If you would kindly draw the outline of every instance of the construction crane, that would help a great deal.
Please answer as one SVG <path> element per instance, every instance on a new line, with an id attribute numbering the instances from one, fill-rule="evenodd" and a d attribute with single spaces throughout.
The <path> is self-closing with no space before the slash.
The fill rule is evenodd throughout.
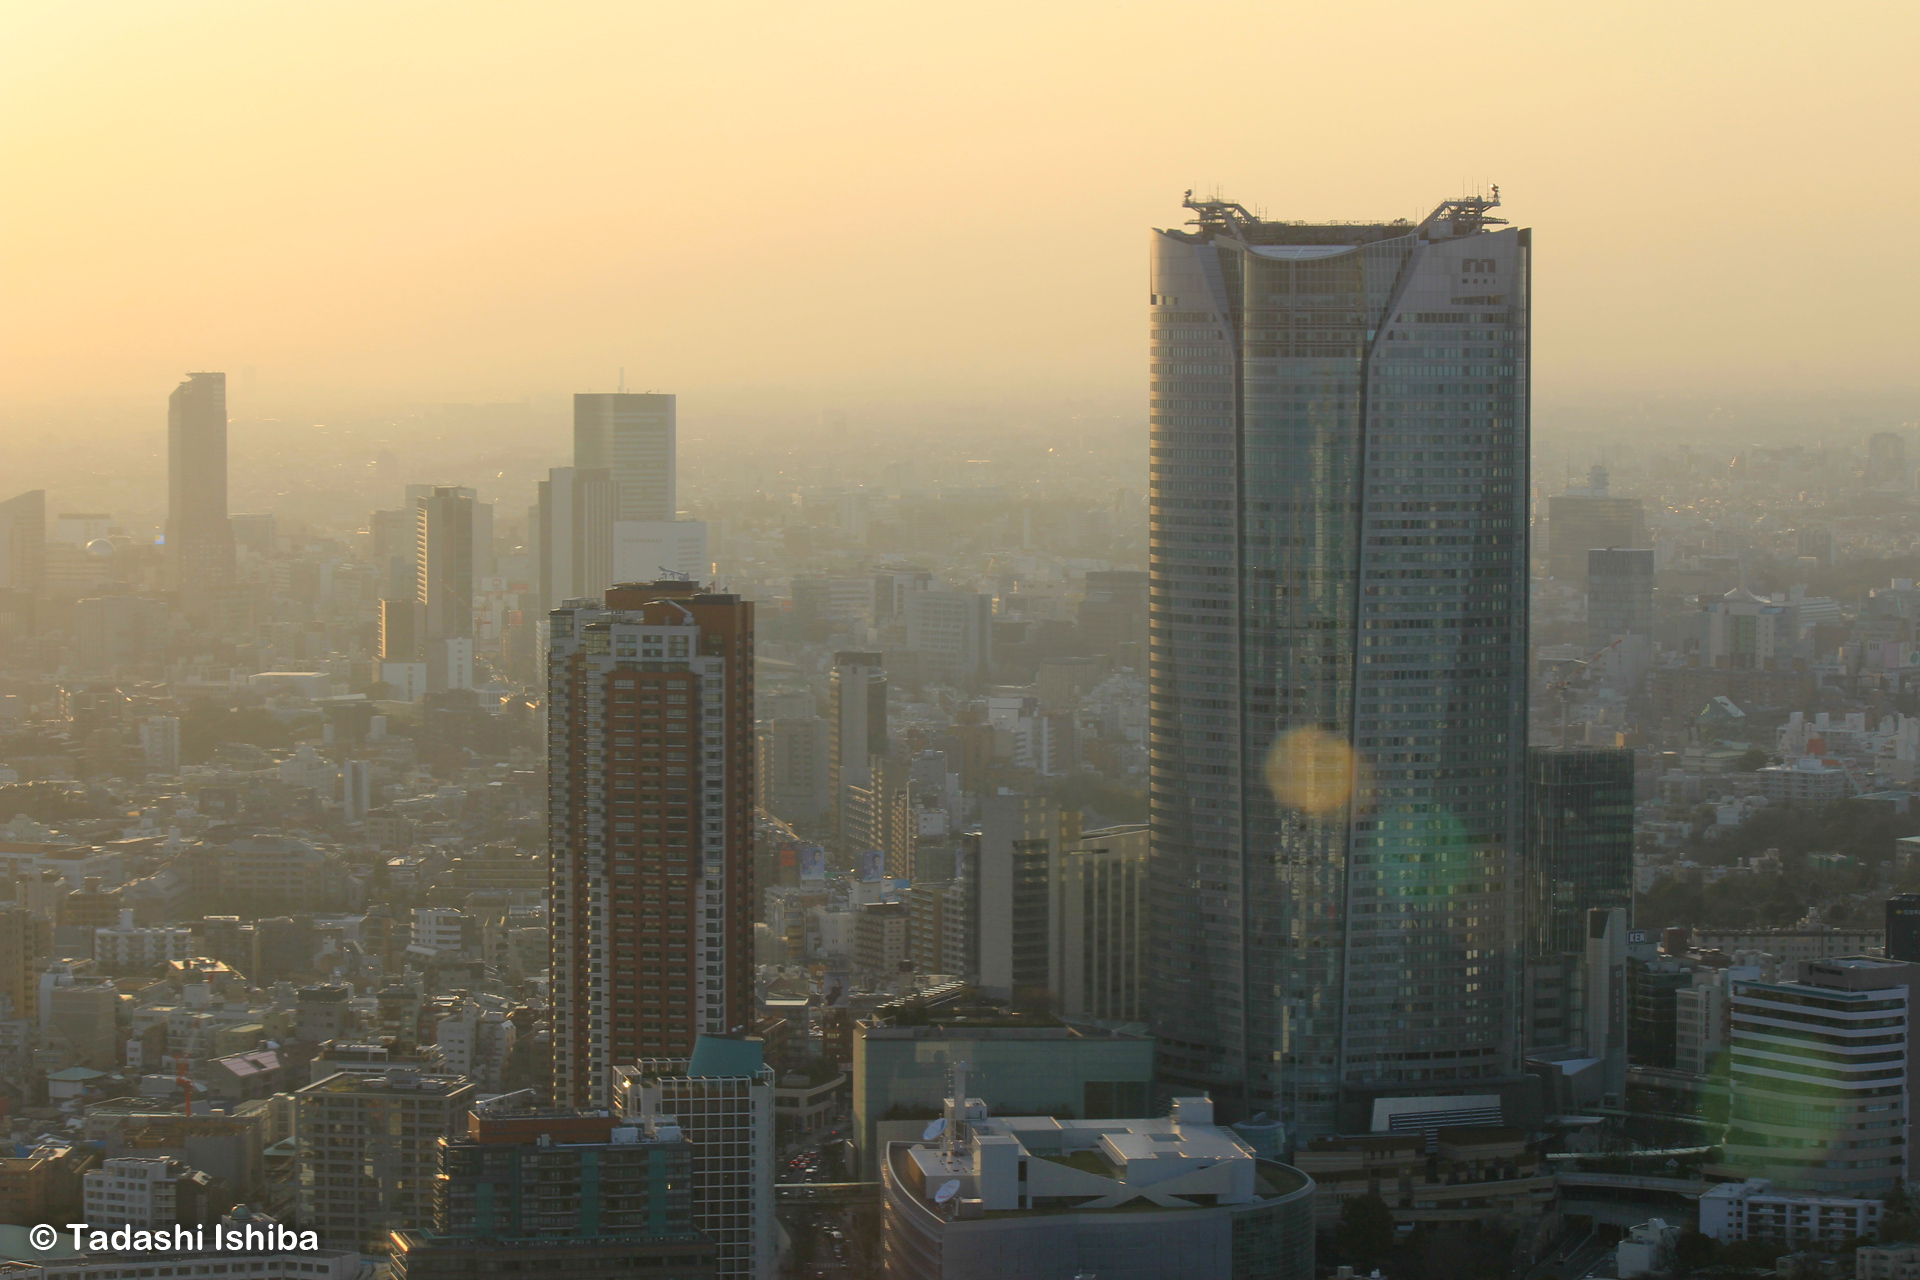
<path id="1" fill-rule="evenodd" d="M 1565 669 L 1546 682 L 1542 689 L 1543 694 L 1559 698 L 1557 725 L 1560 747 L 1571 745 L 1567 742 L 1569 700 L 1576 677 L 1586 677 L 1592 664 L 1623 643 L 1625 637 L 1616 637 L 1610 643 L 1582 658 L 1568 662 Z"/>

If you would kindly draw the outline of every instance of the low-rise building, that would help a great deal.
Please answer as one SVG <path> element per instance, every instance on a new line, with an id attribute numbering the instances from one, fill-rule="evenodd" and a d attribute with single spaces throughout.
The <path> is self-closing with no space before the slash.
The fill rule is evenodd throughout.
<path id="1" fill-rule="evenodd" d="M 715 1243 L 693 1227 L 692 1148 L 672 1121 L 657 1117 L 648 1127 L 630 1125 L 608 1113 L 513 1109 L 509 1099 L 500 1099 L 471 1114 L 465 1135 L 445 1141 L 433 1231 L 397 1231 L 390 1240 L 394 1280 L 463 1280 L 477 1273 L 524 1271 L 576 1277 L 645 1275 L 660 1280 L 705 1280 L 713 1275 Z"/>
<path id="2" fill-rule="evenodd" d="M 1856 1249 L 1855 1280 L 1920 1280 L 1920 1245 L 1903 1244 L 1897 1245 L 1862 1246 Z"/>
<path id="3" fill-rule="evenodd" d="M 196 940 L 190 926 L 136 926 L 132 909 L 122 908 L 116 925 L 94 929 L 94 960 L 101 970 L 113 973 L 133 973 L 154 970 L 170 962 L 187 960 L 194 953 Z"/>
<path id="4" fill-rule="evenodd" d="M 476 1087 L 466 1078 L 393 1069 L 380 1074 L 337 1073 L 297 1091 L 296 1151 L 301 1175 L 299 1218 L 302 1227 L 317 1230 L 325 1247 L 377 1249 L 385 1246 L 393 1230 L 425 1230 L 431 1219 L 440 1138 L 464 1132 Z"/>
<path id="5" fill-rule="evenodd" d="M 1320 1229 L 1332 1231 L 1346 1202 L 1372 1193 L 1382 1197 L 1397 1224 L 1460 1224 L 1496 1215 L 1536 1220 L 1552 1210 L 1555 1193 L 1554 1174 L 1526 1142 L 1525 1130 L 1496 1126 L 1438 1128 L 1431 1153 L 1424 1132 L 1314 1139 L 1295 1153 L 1292 1162 L 1315 1181 L 1315 1212 Z"/>
<path id="6" fill-rule="evenodd" d="M 998 1010 L 956 1007 L 925 1011 L 908 1018 L 862 1020 L 853 1028 L 853 1109 L 856 1139 L 861 1147 L 863 1178 L 878 1178 L 879 1148 L 887 1138 L 911 1138 L 928 1117 L 937 1115 L 948 1090 L 948 1072 L 955 1063 L 968 1062 L 973 1089 L 992 1110 L 1007 1114 L 1047 1114 L 1088 1120 L 1144 1114 L 1151 1104 L 1155 1045 L 1150 1036 L 1049 1023 L 1046 1019 L 1011 1017 Z"/>
<path id="7" fill-rule="evenodd" d="M 171 1273 L 182 1280 L 197 1280 L 217 1276 L 243 1277 L 247 1280 L 357 1280 L 362 1273 L 361 1254 L 349 1250 L 296 1251 L 291 1249 L 283 1252 L 226 1252 L 168 1256 L 166 1260 Z M 40 1262 L 0 1262 L 0 1280 L 120 1280 L 129 1270 L 129 1256 L 124 1254 L 77 1255 Z"/>
<path id="8" fill-rule="evenodd" d="M 99 1152 L 92 1144 L 48 1142 L 0 1159 L 0 1222 L 19 1224 L 69 1221 L 81 1209 L 84 1175 L 99 1162 Z"/>
<path id="9" fill-rule="evenodd" d="M 1718 1184 L 1701 1195 L 1699 1202 L 1699 1231 L 1725 1244 L 1745 1240 L 1764 1240 L 1789 1248 L 1837 1244 L 1847 1240 L 1876 1236 L 1884 1207 L 1881 1200 L 1775 1191 L 1767 1179 L 1749 1179 L 1743 1182 Z"/>
<path id="10" fill-rule="evenodd" d="M 1658 1218 L 1631 1227 L 1616 1247 L 1615 1270 L 1620 1280 L 1636 1280 L 1641 1276 L 1663 1275 L 1671 1271 L 1681 1228 Z"/>
<path id="11" fill-rule="evenodd" d="M 847 1083 L 846 1074 L 837 1074 L 816 1084 L 803 1074 L 789 1074 L 778 1081 L 774 1097 L 776 1123 L 783 1136 L 794 1137 L 810 1133 L 823 1127 L 838 1114 L 840 1096 Z"/>
<path id="12" fill-rule="evenodd" d="M 202 1074 L 211 1096 L 228 1101 L 241 1101 L 267 1097 L 284 1090 L 287 1085 L 288 1074 L 277 1050 L 259 1049 L 236 1053 L 208 1060 Z"/>
<path id="13" fill-rule="evenodd" d="M 210 1176 L 171 1158 L 113 1157 L 84 1176 L 84 1219 L 93 1227 L 127 1226 L 154 1228 L 206 1223 L 231 1206 L 220 1202 L 221 1189 Z"/>
<path id="14" fill-rule="evenodd" d="M 1228 1129 L 1214 1125 L 1212 1103 L 1207 1098 L 1179 1098 L 1166 1119 L 1058 1120 L 1048 1116 L 992 1117 L 981 1099 L 968 1097 L 966 1067 L 957 1065 L 942 1124 L 931 1138 L 888 1142 L 882 1161 L 883 1229 L 889 1276 L 905 1280 L 961 1280 L 1002 1271 L 1017 1256 L 1022 1272 L 1035 1275 L 1097 1274 L 1104 1280 L 1187 1280 L 1242 1275 L 1307 1280 L 1314 1274 L 1313 1180 L 1294 1167 L 1260 1159 Z"/>
<path id="15" fill-rule="evenodd" d="M 1766 766 L 1755 772 L 1763 793 L 1770 801 L 1784 803 L 1824 803 L 1845 798 L 1853 793 L 1853 786 L 1847 770 L 1836 762 L 1806 755 L 1786 764 Z"/>
<path id="16" fill-rule="evenodd" d="M 1718 950 L 1732 956 L 1747 952 L 1763 953 L 1771 957 L 1780 975 L 1794 975 L 1802 962 L 1881 953 L 1886 941 L 1885 931 L 1877 929 L 1845 928 L 1808 923 L 1795 927 L 1768 929 L 1724 930 L 1695 928 L 1692 932 L 1693 949 L 1703 952 Z"/>
<path id="17" fill-rule="evenodd" d="M 484 1091 L 498 1092 L 517 1037 L 516 1026 L 503 1010 L 484 1010 L 468 1001 L 455 1013 L 436 1022 L 436 1044 L 443 1055 L 447 1072 L 471 1077 Z"/>

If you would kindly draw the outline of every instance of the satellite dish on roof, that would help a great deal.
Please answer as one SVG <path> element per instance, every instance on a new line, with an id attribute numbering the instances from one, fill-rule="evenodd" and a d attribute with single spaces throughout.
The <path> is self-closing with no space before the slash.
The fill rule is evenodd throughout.
<path id="1" fill-rule="evenodd" d="M 922 1136 L 922 1141 L 930 1141 L 939 1137 L 944 1131 L 946 1123 L 944 1117 L 934 1120 L 927 1125 Z"/>
<path id="2" fill-rule="evenodd" d="M 951 1179 L 940 1186 L 936 1192 L 934 1198 L 934 1203 L 943 1205 L 953 1198 L 960 1191 L 961 1183 L 959 1179 Z"/>

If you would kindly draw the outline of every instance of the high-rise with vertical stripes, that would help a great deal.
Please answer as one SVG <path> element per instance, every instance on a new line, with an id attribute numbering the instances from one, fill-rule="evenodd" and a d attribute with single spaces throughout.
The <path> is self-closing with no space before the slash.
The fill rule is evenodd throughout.
<path id="1" fill-rule="evenodd" d="M 615 521 L 669 522 L 675 520 L 677 459 L 676 397 L 670 393 L 577 393 L 574 397 L 574 467 L 606 470 L 615 488 Z"/>
<path id="2" fill-rule="evenodd" d="M 1232 203 L 1188 199 L 1191 223 L 1151 234 L 1151 831 L 1153 1015 L 1164 1081 L 1210 1089 L 1227 1113 L 1273 1112 L 1307 1135 L 1370 1128 L 1372 1099 L 1393 1094 L 1494 1092 L 1521 1072 L 1519 942 L 1525 775 L 1530 234 L 1490 215 L 1498 199 L 1448 200 L 1423 220 L 1321 224 L 1265 220 Z"/>
<path id="3" fill-rule="evenodd" d="M 614 585 L 599 605 L 575 603 L 552 611 L 547 683 L 553 1096 L 564 1107 L 607 1107 L 612 1068 L 650 1058 L 689 1055 L 699 1035 L 743 1034 L 751 1029 L 753 1006 L 754 605 L 683 580 Z"/>

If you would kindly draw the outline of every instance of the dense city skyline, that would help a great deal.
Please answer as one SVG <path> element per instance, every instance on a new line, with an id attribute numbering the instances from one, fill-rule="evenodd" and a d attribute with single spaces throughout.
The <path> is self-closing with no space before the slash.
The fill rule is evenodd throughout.
<path id="1" fill-rule="evenodd" d="M 1920 13 L 1759 5 L 1423 8 L 1035 6 L 671 9 L 623 5 L 111 3 L 0 18 L 0 159 L 8 164 L 0 393 L 0 1263 L 14 1280 L 300 1276 L 301 1280 L 996 1280 L 1910 1280 L 1919 1275 L 1920 403 L 1905 285 L 1920 255 L 1896 230 L 1920 191 L 1906 63 Z"/>

